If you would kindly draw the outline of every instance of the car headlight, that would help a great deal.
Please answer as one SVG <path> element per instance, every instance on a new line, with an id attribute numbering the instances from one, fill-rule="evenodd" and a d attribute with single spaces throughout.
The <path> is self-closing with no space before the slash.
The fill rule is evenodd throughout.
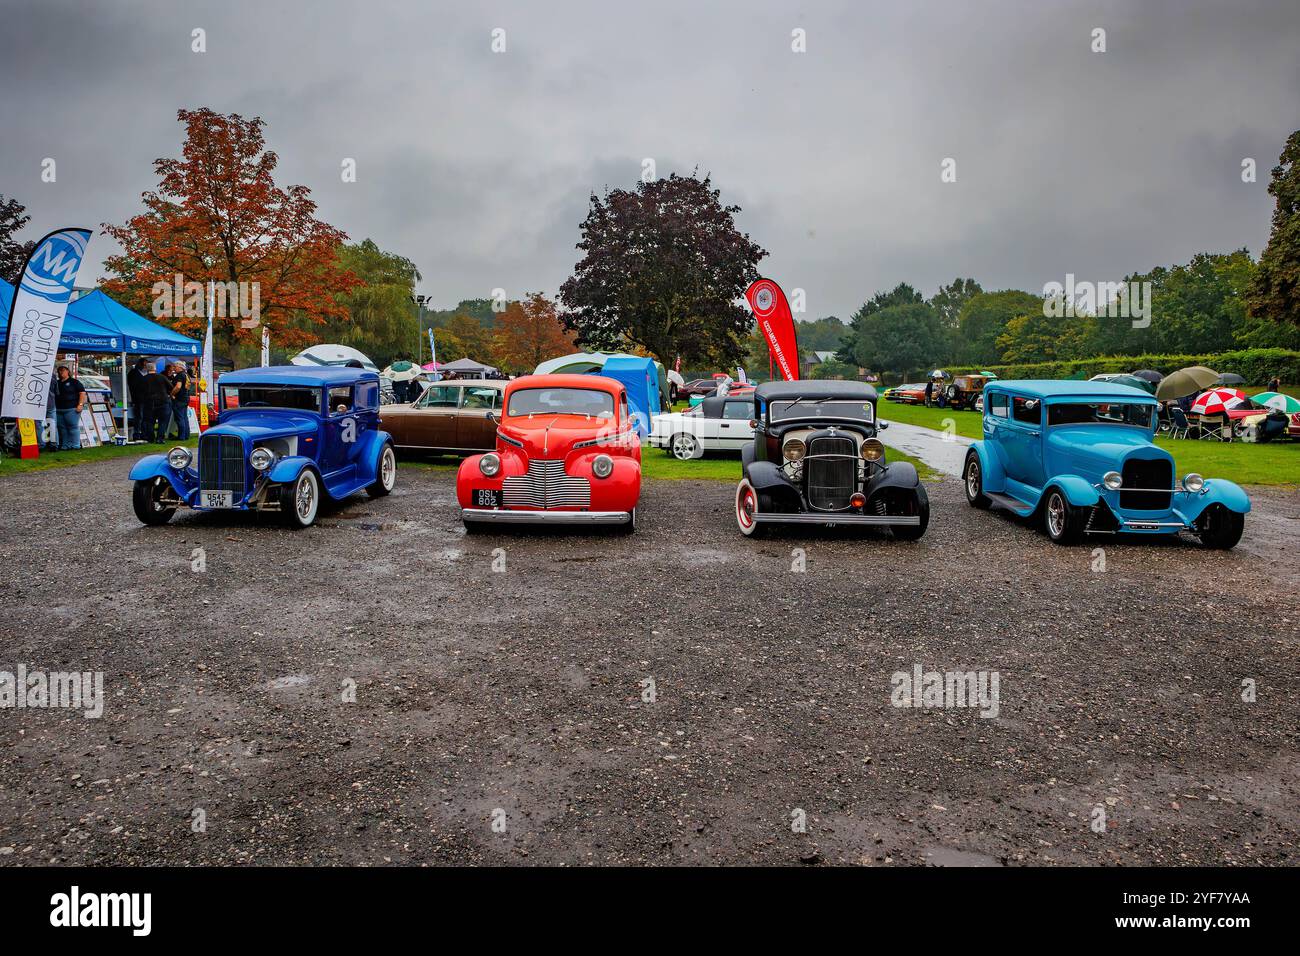
<path id="1" fill-rule="evenodd" d="M 1118 490 L 1122 487 L 1122 477 L 1120 473 L 1116 471 L 1109 471 L 1103 477 L 1103 482 L 1106 488 L 1113 491 Z"/>
<path id="2" fill-rule="evenodd" d="M 883 460 L 885 453 L 883 443 L 874 438 L 867 438 L 862 442 L 860 450 L 863 458 L 870 462 L 877 462 Z"/>
<path id="3" fill-rule="evenodd" d="M 611 457 L 607 455 L 601 454 L 594 459 L 592 467 L 594 475 L 598 478 L 606 478 L 612 473 L 613 465 L 613 461 Z"/>
<path id="4" fill-rule="evenodd" d="M 1193 493 L 1199 493 L 1204 487 L 1204 478 L 1200 474 L 1194 473 L 1188 473 L 1183 479 L 1183 485 L 1186 490 Z"/>
<path id="5" fill-rule="evenodd" d="M 500 456 L 495 453 L 487 453 L 482 456 L 479 461 L 479 468 L 481 473 L 486 477 L 493 477 L 499 473 L 501 466 Z"/>
<path id="6" fill-rule="evenodd" d="M 167 460 L 170 466 L 175 470 L 182 471 L 188 467 L 191 461 L 191 453 L 189 449 L 182 446 L 173 447 L 168 453 Z"/>
<path id="7" fill-rule="evenodd" d="M 249 464 L 256 471 L 260 472 L 265 471 L 271 467 L 275 460 L 275 455 L 271 450 L 264 447 L 258 447 L 251 452 L 249 458 Z"/>
<path id="8" fill-rule="evenodd" d="M 796 462 L 801 461 L 804 457 L 806 453 L 806 446 L 805 442 L 799 439 L 791 439 L 784 444 L 783 449 L 783 455 L 787 461 Z"/>

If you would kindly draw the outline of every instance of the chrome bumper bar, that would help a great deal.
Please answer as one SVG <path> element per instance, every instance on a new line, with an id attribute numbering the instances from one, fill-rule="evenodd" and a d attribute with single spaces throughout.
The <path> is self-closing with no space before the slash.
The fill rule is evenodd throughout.
<path id="1" fill-rule="evenodd" d="M 888 516 L 830 513 L 821 514 L 799 513 L 759 513 L 752 516 L 756 522 L 769 523 L 781 523 L 874 525 L 885 526 L 919 526 L 921 519 L 917 516 Z"/>
<path id="2" fill-rule="evenodd" d="M 613 511 L 558 511 L 463 508 L 461 520 L 471 522 L 506 524 L 561 524 L 584 525 L 607 525 L 626 524 L 630 520 L 629 513 Z"/>
<path id="3" fill-rule="evenodd" d="M 1190 531 L 1192 526 L 1182 521 L 1145 521 L 1138 519 L 1129 519 L 1119 518 L 1121 525 L 1120 530 L 1130 529 L 1139 530 L 1156 530 L 1166 528 L 1175 528 Z"/>

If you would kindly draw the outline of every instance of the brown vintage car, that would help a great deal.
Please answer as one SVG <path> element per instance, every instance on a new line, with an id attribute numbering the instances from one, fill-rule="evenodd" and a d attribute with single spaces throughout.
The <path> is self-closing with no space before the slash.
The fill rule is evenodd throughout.
<path id="1" fill-rule="evenodd" d="M 488 419 L 489 412 L 500 416 L 506 380 L 457 380 L 432 383 L 414 403 L 382 406 L 380 410 L 380 427 L 390 433 L 397 448 L 467 454 L 495 449 L 496 425 Z"/>
<path id="2" fill-rule="evenodd" d="M 974 409 L 977 401 L 982 395 L 984 387 L 991 380 L 988 376 L 976 375 L 958 375 L 943 388 L 944 404 L 948 407 L 959 409 Z"/>

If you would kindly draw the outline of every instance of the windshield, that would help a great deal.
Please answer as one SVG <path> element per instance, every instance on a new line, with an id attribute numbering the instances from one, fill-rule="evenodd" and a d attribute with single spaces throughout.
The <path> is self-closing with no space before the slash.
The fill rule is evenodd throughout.
<path id="1" fill-rule="evenodd" d="M 874 422 L 874 405 L 869 401 L 853 401 L 830 398 L 775 399 L 768 403 L 770 421 L 775 422 L 810 416 L 821 417 L 842 418 L 868 422 Z"/>
<path id="2" fill-rule="evenodd" d="M 1048 426 L 1079 424 L 1112 424 L 1151 428 L 1155 408 L 1149 404 L 1116 402 L 1112 403 L 1072 403 L 1048 405 Z"/>
<path id="3" fill-rule="evenodd" d="M 321 408 L 321 392 L 317 388 L 298 386 L 233 386 L 220 386 L 221 409 L 270 407 L 274 408 L 300 410 L 319 413 Z"/>
<path id="4" fill-rule="evenodd" d="M 507 415 L 511 417 L 521 417 L 540 414 L 567 414 L 612 419 L 614 415 L 614 396 L 607 391 L 591 389 L 552 387 L 516 389 L 510 396 Z"/>

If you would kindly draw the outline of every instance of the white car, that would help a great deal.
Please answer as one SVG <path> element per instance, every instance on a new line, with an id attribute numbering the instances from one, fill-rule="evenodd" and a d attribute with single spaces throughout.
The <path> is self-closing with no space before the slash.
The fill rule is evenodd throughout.
<path id="1" fill-rule="evenodd" d="M 707 397 L 697 406 L 685 412 L 661 414 L 653 417 L 649 441 L 651 445 L 664 449 L 680 460 L 700 458 L 707 451 L 738 451 L 752 440 L 754 432 L 751 423 L 755 417 L 753 394 L 743 397 Z"/>

